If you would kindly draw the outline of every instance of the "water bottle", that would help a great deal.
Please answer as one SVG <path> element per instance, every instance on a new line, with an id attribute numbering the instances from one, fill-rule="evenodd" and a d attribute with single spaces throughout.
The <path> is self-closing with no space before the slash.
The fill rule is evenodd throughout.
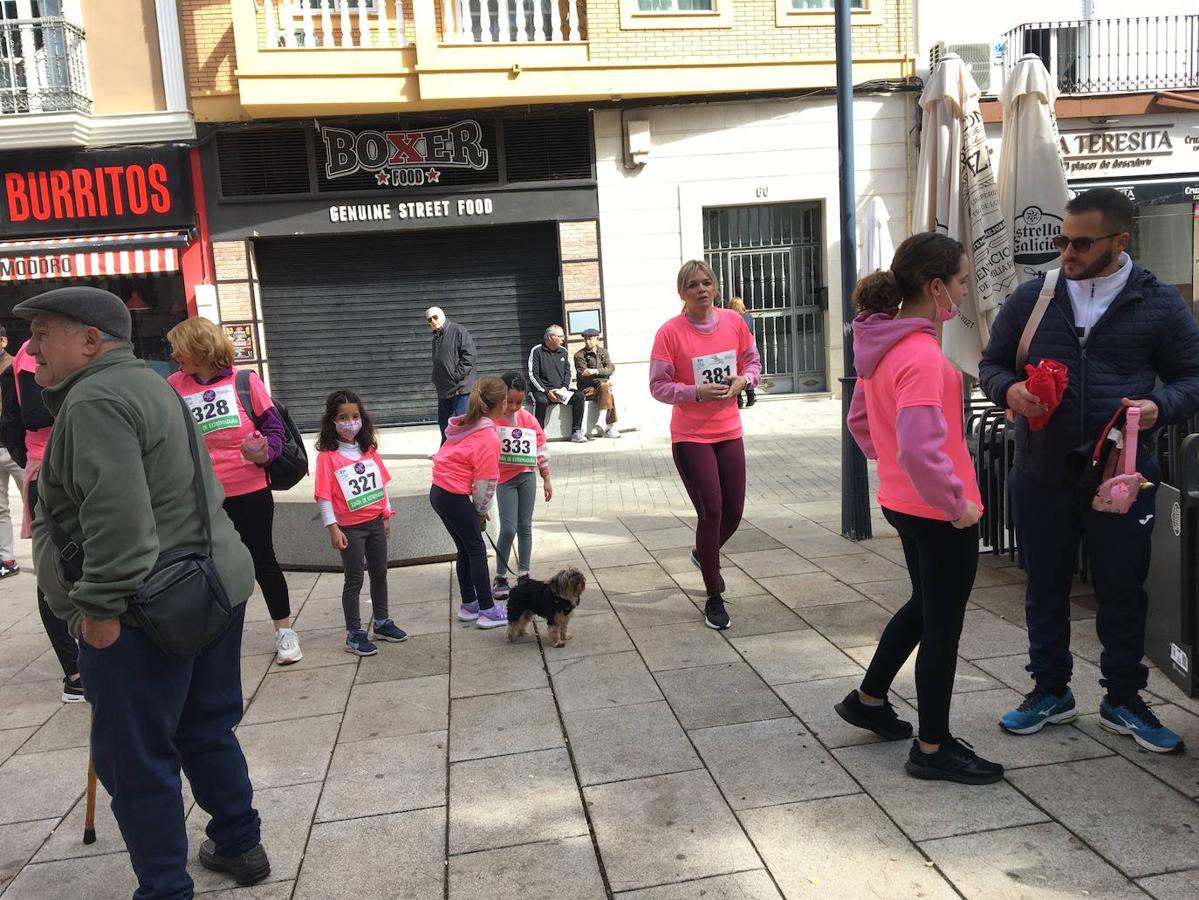
<path id="1" fill-rule="evenodd" d="M 256 430 L 244 439 L 243 445 L 247 453 L 254 455 L 258 454 L 267 444 L 267 439 L 260 431 Z"/>

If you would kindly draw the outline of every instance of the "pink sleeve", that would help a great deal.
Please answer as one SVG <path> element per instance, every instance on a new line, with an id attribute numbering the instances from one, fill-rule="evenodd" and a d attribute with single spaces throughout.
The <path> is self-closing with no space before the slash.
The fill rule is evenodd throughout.
<path id="1" fill-rule="evenodd" d="M 673 363 L 655 358 L 650 359 L 650 392 L 653 397 L 660 402 L 673 405 L 698 402 L 695 395 L 695 386 L 677 381 Z"/>
<path id="2" fill-rule="evenodd" d="M 865 391 L 862 382 L 859 378 L 856 383 L 847 419 L 847 426 L 857 444 L 867 458 L 877 460 L 878 456 L 869 429 Z"/>
<path id="3" fill-rule="evenodd" d="M 898 410 L 896 424 L 899 465 L 909 477 L 918 494 L 931 506 L 942 511 L 953 521 L 965 514 L 967 507 L 962 482 L 954 473 L 953 462 L 943 450 L 948 434 L 948 427 L 940 404 L 933 406 L 909 406 Z"/>
<path id="4" fill-rule="evenodd" d="M 256 372 L 250 370 L 249 382 L 251 401 L 253 408 L 252 412 L 256 418 L 260 417 L 269 409 L 274 408 L 274 403 L 265 386 Z"/>
<path id="5" fill-rule="evenodd" d="M 315 485 L 314 490 L 314 498 L 318 500 L 331 500 L 333 496 L 333 480 L 331 459 L 327 451 L 322 451 L 318 453 L 314 478 Z"/>

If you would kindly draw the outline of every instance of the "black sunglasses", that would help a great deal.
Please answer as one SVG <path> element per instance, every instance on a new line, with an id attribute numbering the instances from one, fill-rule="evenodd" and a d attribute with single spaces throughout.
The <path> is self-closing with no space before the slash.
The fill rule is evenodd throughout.
<path id="1" fill-rule="evenodd" d="M 1085 237 L 1070 238 L 1064 235 L 1059 234 L 1052 239 L 1052 244 L 1059 253 L 1064 253 L 1068 247 L 1072 246 L 1079 253 L 1087 253 L 1096 241 L 1111 238 L 1117 236 L 1123 232 L 1116 232 L 1095 238 Z"/>

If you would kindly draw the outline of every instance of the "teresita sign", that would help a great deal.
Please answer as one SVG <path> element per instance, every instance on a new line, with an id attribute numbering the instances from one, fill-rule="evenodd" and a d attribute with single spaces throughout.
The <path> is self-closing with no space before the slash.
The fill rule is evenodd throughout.
<path id="1" fill-rule="evenodd" d="M 321 127 L 321 139 L 324 146 L 325 178 L 332 180 L 360 173 L 374 174 L 377 187 L 415 187 L 440 184 L 443 169 L 485 171 L 490 164 L 491 155 L 484 145 L 482 127 L 477 120 L 463 120 L 446 126 L 420 130 L 353 130 L 331 127 Z"/>
<path id="2" fill-rule="evenodd" d="M 0 208 L 0 236 L 9 238 L 70 234 L 104 233 L 134 230 L 164 230 L 190 227 L 194 220 L 186 146 L 166 145 L 158 147 L 133 147 L 108 150 L 44 151 L 0 154 L 0 176 L 3 186 L 3 202 Z"/>

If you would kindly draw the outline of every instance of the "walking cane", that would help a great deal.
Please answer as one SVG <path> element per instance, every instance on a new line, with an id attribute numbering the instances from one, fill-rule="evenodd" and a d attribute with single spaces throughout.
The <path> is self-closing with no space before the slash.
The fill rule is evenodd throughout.
<path id="1" fill-rule="evenodd" d="M 87 775 L 86 800 L 83 844 L 92 844 L 96 842 L 95 823 L 95 813 L 97 777 L 90 754 Z"/>

